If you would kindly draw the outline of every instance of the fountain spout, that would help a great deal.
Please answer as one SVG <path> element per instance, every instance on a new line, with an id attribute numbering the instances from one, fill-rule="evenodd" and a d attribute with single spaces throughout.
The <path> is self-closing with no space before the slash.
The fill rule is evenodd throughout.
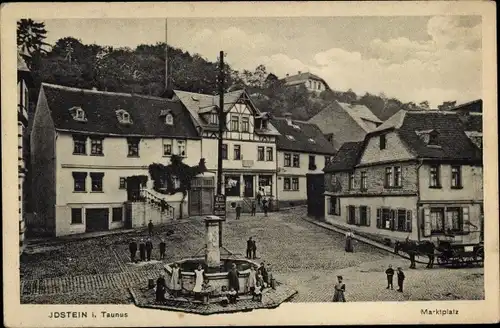
<path id="1" fill-rule="evenodd" d="M 205 262 L 209 269 L 214 269 L 218 270 L 220 266 L 220 258 L 219 235 L 219 222 L 224 220 L 220 217 L 211 215 L 205 218 L 206 232 L 206 241 Z"/>

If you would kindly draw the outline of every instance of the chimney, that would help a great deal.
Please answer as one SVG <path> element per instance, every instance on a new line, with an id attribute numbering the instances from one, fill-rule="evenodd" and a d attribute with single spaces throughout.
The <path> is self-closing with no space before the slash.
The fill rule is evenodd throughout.
<path id="1" fill-rule="evenodd" d="M 289 112 L 287 112 L 283 114 L 288 125 L 291 126 L 292 124 L 292 114 Z"/>
<path id="2" fill-rule="evenodd" d="M 298 71 L 298 74 L 301 74 L 301 71 Z"/>
<path id="3" fill-rule="evenodd" d="M 286 77 L 289 77 L 289 74 L 287 72 Z"/>

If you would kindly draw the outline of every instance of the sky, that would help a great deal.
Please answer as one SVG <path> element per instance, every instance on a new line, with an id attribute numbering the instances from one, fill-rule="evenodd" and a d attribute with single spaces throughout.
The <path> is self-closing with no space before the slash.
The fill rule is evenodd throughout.
<path id="1" fill-rule="evenodd" d="M 281 77 L 307 71 L 319 75 L 335 90 L 344 91 L 351 89 L 361 96 L 366 92 L 377 94 L 382 93 L 389 97 L 395 97 L 405 102 L 412 101 L 416 103 L 427 100 L 433 108 L 445 101 L 456 100 L 461 103 L 481 98 L 482 66 L 481 31 L 481 16 L 358 16 L 354 17 L 295 17 L 225 18 L 168 18 L 166 30 L 165 19 L 68 19 L 46 20 L 47 42 L 52 44 L 60 38 L 70 36 L 80 39 L 84 43 L 133 48 L 140 44 L 152 44 L 166 41 L 171 45 L 196 54 L 214 62 L 221 50 L 225 52 L 225 60 L 236 70 L 248 69 L 252 71 L 260 64 L 264 64 L 269 72 Z"/>

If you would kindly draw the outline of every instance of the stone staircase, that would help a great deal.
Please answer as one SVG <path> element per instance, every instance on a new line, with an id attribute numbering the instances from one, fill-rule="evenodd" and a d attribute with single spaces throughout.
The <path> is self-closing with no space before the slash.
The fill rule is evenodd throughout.
<path id="1" fill-rule="evenodd" d="M 150 221 L 155 225 L 160 225 L 172 221 L 175 217 L 175 208 L 167 203 L 169 195 L 162 194 L 150 189 L 140 189 L 140 197 L 136 200 L 127 202 L 127 217 L 129 224 L 133 228 L 146 227 Z"/>

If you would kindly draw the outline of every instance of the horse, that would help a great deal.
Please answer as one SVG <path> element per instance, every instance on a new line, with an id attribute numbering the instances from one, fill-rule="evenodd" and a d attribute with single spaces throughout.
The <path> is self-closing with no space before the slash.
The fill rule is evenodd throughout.
<path id="1" fill-rule="evenodd" d="M 411 262 L 410 269 L 416 269 L 415 260 L 415 255 L 425 255 L 430 259 L 426 267 L 428 268 L 432 268 L 434 263 L 435 251 L 435 245 L 430 241 L 420 241 L 418 242 L 407 238 L 406 240 L 401 242 L 396 240 L 395 244 L 394 253 L 398 255 L 400 250 L 408 254 Z"/>

